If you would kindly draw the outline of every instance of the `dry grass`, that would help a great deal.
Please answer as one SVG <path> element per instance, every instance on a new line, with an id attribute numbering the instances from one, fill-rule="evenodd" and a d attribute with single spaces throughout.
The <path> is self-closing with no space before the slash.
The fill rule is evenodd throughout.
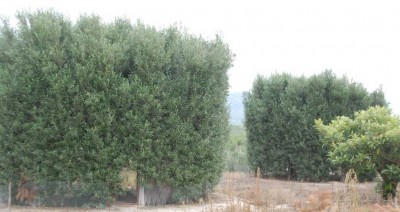
<path id="1" fill-rule="evenodd" d="M 221 200 L 228 204 L 224 211 L 272 211 L 276 210 L 283 211 L 292 211 L 288 203 L 294 199 L 294 195 L 291 192 L 290 188 L 285 188 L 281 186 L 280 181 L 276 180 L 276 183 L 266 184 L 266 180 L 259 177 L 254 177 L 244 173 L 225 173 L 222 181 L 216 190 L 216 194 L 225 194 L 225 199 Z"/>
<path id="2" fill-rule="evenodd" d="M 400 209 L 390 205 L 384 205 L 381 200 L 380 195 L 375 192 L 375 183 L 359 183 L 355 172 L 351 170 L 346 177 L 345 182 L 310 183 L 306 182 L 297 182 L 268 179 L 264 179 L 244 173 L 225 173 L 221 182 L 217 188 L 215 193 L 219 196 L 219 202 L 224 202 L 226 206 L 222 211 L 227 211 L 231 212 L 240 211 L 302 211 L 306 212 L 319 211 L 400 211 Z"/>

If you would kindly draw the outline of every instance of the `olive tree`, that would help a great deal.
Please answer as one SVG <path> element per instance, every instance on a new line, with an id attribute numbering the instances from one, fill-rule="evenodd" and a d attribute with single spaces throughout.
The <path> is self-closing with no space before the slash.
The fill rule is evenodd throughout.
<path id="1" fill-rule="evenodd" d="M 219 36 L 211 40 L 192 35 L 174 26 L 160 30 L 138 22 L 133 24 L 127 19 L 118 19 L 110 23 L 103 23 L 100 17 L 94 15 L 82 16 L 75 23 L 55 11 L 38 11 L 17 13 L 18 24 L 15 28 L 4 22 L 0 28 L 0 134 L 0 180 L 6 182 L 26 177 L 37 185 L 53 182 L 64 182 L 53 192 L 69 198 L 72 191 L 80 191 L 76 198 L 101 199 L 121 192 L 121 170 L 126 169 L 137 171 L 140 183 L 145 187 L 145 192 L 156 197 L 147 204 L 161 204 L 175 200 L 197 198 L 208 193 L 218 181 L 223 169 L 222 149 L 228 133 L 228 116 L 226 102 L 228 87 L 227 70 L 231 67 L 232 55 L 228 47 Z M 166 191 L 166 197 L 161 200 L 160 191 Z"/>

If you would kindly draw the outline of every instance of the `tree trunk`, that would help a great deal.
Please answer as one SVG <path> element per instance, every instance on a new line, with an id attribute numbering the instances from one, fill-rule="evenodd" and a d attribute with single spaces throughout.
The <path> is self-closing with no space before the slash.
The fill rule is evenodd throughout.
<path id="1" fill-rule="evenodd" d="M 152 185 L 144 187 L 144 199 L 145 205 L 149 206 L 164 205 L 170 202 L 172 193 L 172 189 L 169 187 L 160 186 L 153 184 Z"/>
<path id="2" fill-rule="evenodd" d="M 142 186 L 138 186 L 138 204 L 141 206 L 145 206 L 145 200 L 144 187 Z"/>

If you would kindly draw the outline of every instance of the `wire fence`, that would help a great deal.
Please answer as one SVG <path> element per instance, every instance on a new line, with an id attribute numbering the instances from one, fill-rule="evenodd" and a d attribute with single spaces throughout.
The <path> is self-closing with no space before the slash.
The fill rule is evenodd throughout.
<path id="1" fill-rule="evenodd" d="M 57 182 L 35 183 L 27 181 L 15 181 L 11 183 L 11 194 L 9 185 L 0 185 L 0 211 L 1 211 L 8 207 L 10 203 L 12 206 L 25 207 L 27 208 L 32 207 L 55 207 L 62 208 L 66 207 L 89 208 L 105 208 L 112 203 L 110 202 L 116 200 L 114 195 L 113 197 L 106 183 L 84 183 Z M 129 191 L 128 193 L 133 191 Z"/>
<path id="2" fill-rule="evenodd" d="M 377 182 L 358 182 L 357 178 L 353 176 L 348 176 L 342 181 L 316 182 L 306 182 L 259 178 L 254 176 L 254 173 L 233 172 L 227 173 L 224 176 L 216 189 L 219 198 L 219 202 L 223 202 L 227 208 L 225 211 L 374 211 L 381 210 L 376 206 L 389 205 L 397 205 L 394 202 L 400 199 L 400 194 L 396 198 L 385 202 L 377 191 Z"/>
<path id="3" fill-rule="evenodd" d="M 0 211 L 3 210 L 8 207 L 8 200 L 9 196 L 8 187 L 7 185 L 0 185 Z"/>
<path id="4" fill-rule="evenodd" d="M 125 205 L 130 207 L 135 206 L 136 210 L 145 210 L 147 209 L 137 207 L 144 206 L 158 206 L 172 203 L 180 205 L 185 204 L 194 203 L 190 197 L 195 196 L 200 196 L 204 189 L 211 191 L 215 185 L 203 185 L 206 187 L 198 187 L 188 186 L 176 188 L 171 188 L 166 186 L 147 184 L 142 186 L 130 187 L 123 187 L 120 192 L 116 192 L 109 187 L 107 183 L 93 183 L 65 182 L 43 182 L 41 183 L 24 180 L 16 180 L 11 182 L 11 190 L 8 185 L 0 185 L 0 211 L 7 211 L 10 203 L 11 209 L 17 211 L 33 209 L 40 212 L 39 208 L 48 208 L 45 210 L 53 210 L 65 209 L 73 211 L 78 211 L 88 209 L 100 209 L 108 211 L 115 206 Z M 139 191 L 143 197 L 143 202 L 140 204 Z"/>
<path id="5" fill-rule="evenodd" d="M 178 205 L 186 205 L 181 208 L 171 209 L 171 206 L 167 207 L 170 211 L 285 211 L 310 211 L 330 209 L 330 211 L 348 211 L 352 208 L 361 210 L 375 204 L 384 205 L 379 194 L 375 192 L 376 183 L 372 182 L 364 183 L 359 183 L 356 178 L 349 178 L 347 182 L 332 182 L 316 183 L 256 178 L 253 173 L 235 172 L 226 172 L 216 187 L 210 186 L 211 192 L 208 196 L 193 200 L 183 198 L 181 202 L 175 203 L 174 208 Z M 124 194 L 118 195 L 112 195 L 106 183 L 82 183 L 60 182 L 38 183 L 15 181 L 11 187 L 11 195 L 9 191 L 9 185 L 0 185 L 0 211 L 8 211 L 8 201 L 11 200 L 12 211 L 42 211 L 37 208 L 48 208 L 44 211 L 82 211 L 86 209 L 97 209 L 101 211 L 141 211 L 150 209 L 138 205 L 139 188 L 127 188 Z M 152 201 L 160 201 L 162 195 L 169 195 L 173 193 L 181 192 L 181 196 L 189 195 L 193 190 L 189 187 L 174 190 L 164 187 L 147 187 L 143 193 L 146 197 L 146 204 L 152 204 Z M 154 210 L 164 211 L 165 207 L 161 207 Z M 167 202 L 159 202 L 160 206 Z M 121 209 L 121 205 L 126 206 L 125 209 Z"/>

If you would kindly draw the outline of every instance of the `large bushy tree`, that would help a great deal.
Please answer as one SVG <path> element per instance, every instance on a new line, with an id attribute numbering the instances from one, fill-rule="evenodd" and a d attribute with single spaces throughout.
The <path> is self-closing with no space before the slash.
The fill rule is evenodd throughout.
<path id="1" fill-rule="evenodd" d="M 106 191 L 111 194 L 120 192 L 120 172 L 124 167 L 138 172 L 140 181 L 149 195 L 167 190 L 166 199 L 149 201 L 149 204 L 163 203 L 171 199 L 196 198 L 207 193 L 217 182 L 223 168 L 222 148 L 227 137 L 228 121 L 226 102 L 228 87 L 227 71 L 231 66 L 232 54 L 220 37 L 210 40 L 190 35 L 176 27 L 159 30 L 140 23 L 132 24 L 129 20 L 119 19 L 105 25 L 98 16 L 81 16 L 75 24 L 58 12 L 50 11 L 39 11 L 34 13 L 24 12 L 17 14 L 18 24 L 14 29 L 5 20 L 0 29 L 0 63 L 1 85 L 0 112 L 1 120 L 0 155 L 1 181 L 6 182 L 24 177 L 36 183 L 63 182 L 68 184 L 58 187 L 58 192 L 79 187 L 80 197 L 105 198 Z M 103 189 L 93 185 L 103 185 Z"/>
<path id="2" fill-rule="evenodd" d="M 318 134 L 314 127 L 314 119 L 321 118 L 328 121 L 339 115 L 351 116 L 357 110 L 367 108 L 372 105 L 387 105 L 381 89 L 369 94 L 361 84 L 350 82 L 346 77 L 338 78 L 330 71 L 326 71 L 321 74 L 308 77 L 295 77 L 288 74 L 275 74 L 269 77 L 260 76 L 255 80 L 251 92 L 247 93 L 244 99 L 245 111 L 245 123 L 248 139 L 248 154 L 250 165 L 255 169 L 260 166 L 264 174 L 302 180 L 311 180 L 315 181 L 328 179 L 329 172 L 333 171 L 331 165 L 327 160 L 327 149 L 323 148 L 319 140 Z"/>
<path id="3" fill-rule="evenodd" d="M 356 112 L 353 119 L 345 116 L 340 116 L 331 121 L 330 123 L 325 125 L 321 119 L 316 120 L 316 128 L 321 134 L 323 143 L 329 147 L 329 160 L 335 164 L 339 165 L 343 164 L 359 172 L 363 172 L 373 170 L 379 173 L 383 180 L 381 188 L 382 196 L 385 200 L 390 196 L 395 198 L 397 185 L 400 180 L 400 118 L 392 115 L 388 108 L 376 106 L 368 109 Z"/>

